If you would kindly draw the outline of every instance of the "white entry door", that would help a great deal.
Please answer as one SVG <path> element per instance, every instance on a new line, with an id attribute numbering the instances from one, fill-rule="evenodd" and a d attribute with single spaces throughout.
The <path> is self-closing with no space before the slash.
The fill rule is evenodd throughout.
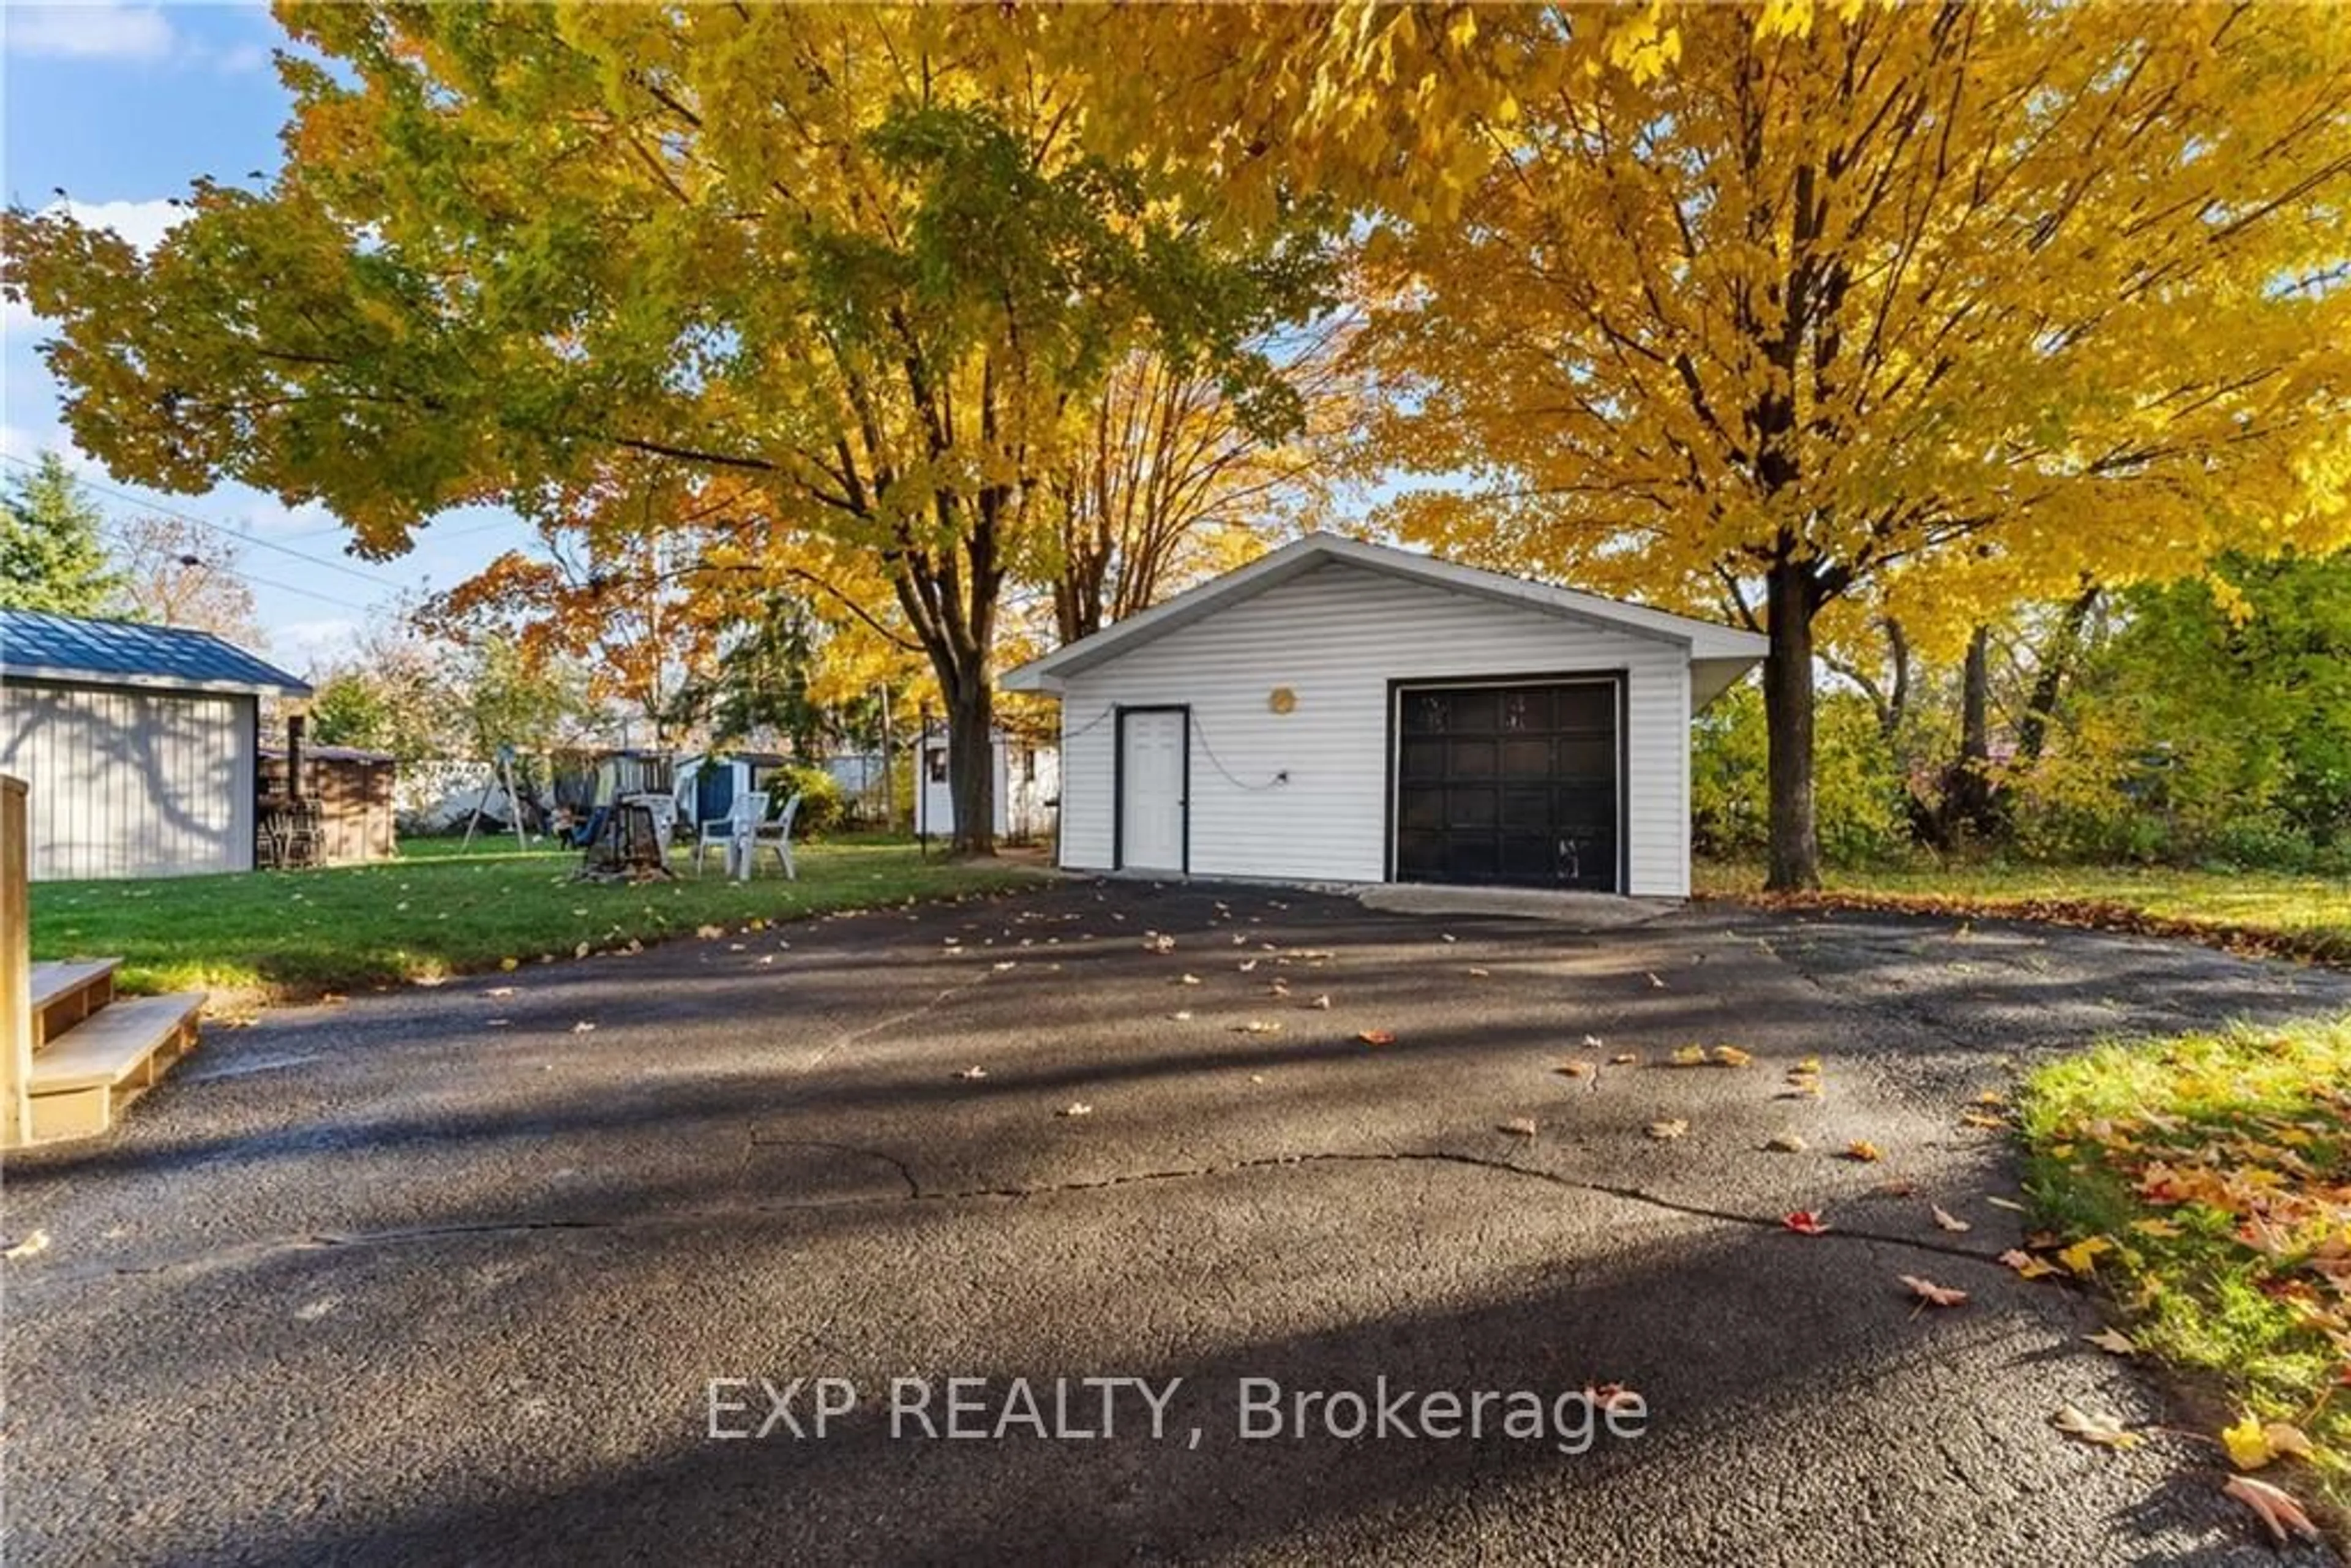
<path id="1" fill-rule="evenodd" d="M 1156 709 L 1124 712 L 1119 717 L 1119 863 L 1122 867 L 1181 873 L 1186 870 L 1186 785 L 1188 709 Z"/>

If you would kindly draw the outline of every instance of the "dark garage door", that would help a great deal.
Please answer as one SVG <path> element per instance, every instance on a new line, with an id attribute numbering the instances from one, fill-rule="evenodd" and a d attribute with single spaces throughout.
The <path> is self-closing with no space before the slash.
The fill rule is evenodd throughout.
<path id="1" fill-rule="evenodd" d="M 1397 687 L 1395 874 L 1397 881 L 1507 884 L 1615 892 L 1619 854 L 1617 682 L 1587 681 Z"/>

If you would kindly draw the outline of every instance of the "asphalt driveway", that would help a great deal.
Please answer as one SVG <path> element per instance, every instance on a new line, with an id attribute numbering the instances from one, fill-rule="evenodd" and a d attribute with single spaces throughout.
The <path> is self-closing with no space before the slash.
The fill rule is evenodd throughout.
<path id="1" fill-rule="evenodd" d="M 8 1556 L 11 1563 L 1259 1561 L 2027 1564 L 2282 1562 L 2220 1497 L 2212 1446 L 2179 1433 L 2124 1455 L 2077 1446 L 2048 1426 L 2063 1402 L 2155 1424 L 2168 1406 L 2139 1370 L 2080 1343 L 2103 1322 L 2088 1297 L 2018 1280 L 1992 1260 L 2020 1238 L 2001 1135 L 1961 1124 L 1966 1102 L 2030 1061 L 2103 1036 L 2351 1007 L 2351 977 L 2133 938 L 1890 917 L 1790 918 L 1702 908 L 1601 934 L 1525 921 L 1375 915 L 1338 898 L 1248 890 L 1072 884 L 995 900 L 821 921 L 277 1014 L 221 1031 L 108 1143 L 10 1161 L 5 1228 L 52 1244 L 5 1267 Z M 1621 1384 L 1646 1406 L 1638 1437 L 1573 1430 L 1343 1434 L 1342 1408 L 1297 1395 L 1371 1394 L 1390 1390 L 1559 1394 Z M 1973 1292 L 1964 1308 L 1921 1312 L 1896 1280 L 1910 1272 Z M 1751 1052 L 1744 1069 L 1656 1065 L 1691 1043 Z M 812 1378 L 766 1437 L 741 1437 L 777 1408 L 756 1384 Z M 1789 1096 L 1784 1070 L 1818 1056 L 1822 1097 Z M 990 1437 L 1019 1379 L 1043 1409 Z M 1831 1235 L 1794 1237 L 1781 1215 L 1825 1210 Z M 1853 1138 L 1885 1151 L 1876 1166 L 1833 1157 Z M 902 1412 L 925 1389 L 935 1437 Z M 815 1436 L 812 1405 L 854 1398 Z M 1930 1202 L 1973 1225 L 1938 1229 Z"/>

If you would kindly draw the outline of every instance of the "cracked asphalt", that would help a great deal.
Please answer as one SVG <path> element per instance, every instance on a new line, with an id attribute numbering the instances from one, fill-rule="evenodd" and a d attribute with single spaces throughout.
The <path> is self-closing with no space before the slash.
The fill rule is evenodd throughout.
<path id="1" fill-rule="evenodd" d="M 2017 1279 L 1993 1260 L 2020 1237 L 2001 1135 L 1960 1124 L 1965 1103 L 2031 1062 L 2101 1038 L 2351 1008 L 2351 977 L 2119 936 L 1891 916 L 1800 917 L 1703 906 L 1601 934 L 1526 920 L 1374 915 L 1344 899 L 1261 889 L 1069 883 L 991 900 L 824 920 L 279 1013 L 208 1042 L 107 1142 L 11 1159 L 5 1228 L 52 1244 L 4 1268 L 9 1562 L 1120 1562 L 1998 1564 L 2286 1563 L 2223 1498 L 2213 1446 L 2181 1429 L 2125 1455 L 2074 1445 L 2048 1424 L 2066 1401 L 2160 1428 L 2182 1411 L 2143 1371 L 2081 1343 L 2104 1322 L 2092 1297 Z M 1377 1377 L 1416 1391 L 1637 1389 L 1646 1431 L 1574 1453 L 1524 1437 L 1240 1437 L 1244 1380 L 1369 1394 Z M 1181 1379 L 1157 1440 L 1130 1399 L 1113 1436 L 955 1440 L 891 1434 L 893 1378 L 987 1378 L 984 1423 L 1021 1377 L 1050 1399 L 1056 1378 Z M 820 1438 L 711 1439 L 711 1379 L 844 1378 L 861 1396 Z M 1921 1312 L 1896 1280 L 1910 1272 L 1973 1292 L 1961 1309 Z M 1689 1042 L 1752 1051 L 1747 1069 L 1655 1066 Z M 1784 1069 L 1816 1055 L 1819 1100 L 1786 1096 Z M 1834 1230 L 1809 1239 L 1779 1226 L 1791 1208 L 1823 1210 Z M 1856 1137 L 1886 1151 L 1874 1167 L 1832 1156 Z M 1604 1063 L 1592 1081 L 1555 1072 L 1572 1056 Z M 1938 1230 L 1929 1202 L 1973 1225 Z"/>

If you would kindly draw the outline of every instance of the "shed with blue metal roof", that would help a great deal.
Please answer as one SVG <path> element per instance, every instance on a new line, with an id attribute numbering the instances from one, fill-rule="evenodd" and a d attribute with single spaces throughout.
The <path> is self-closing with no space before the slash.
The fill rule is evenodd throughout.
<path id="1" fill-rule="evenodd" d="M 215 635 L 193 629 L 0 609 L 0 771 L 26 780 L 32 876 L 37 880 L 131 877 L 251 870 L 255 855 L 255 804 L 261 700 L 266 696 L 308 697 L 308 685 Z"/>

